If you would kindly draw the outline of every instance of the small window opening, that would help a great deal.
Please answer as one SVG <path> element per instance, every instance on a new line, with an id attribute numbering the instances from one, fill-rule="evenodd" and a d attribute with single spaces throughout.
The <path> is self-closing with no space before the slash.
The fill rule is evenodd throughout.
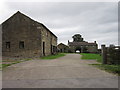
<path id="1" fill-rule="evenodd" d="M 19 42 L 19 47 L 20 49 L 24 49 L 24 42 L 22 41 Z"/>
<path id="2" fill-rule="evenodd" d="M 10 49 L 10 42 L 6 42 L 6 48 L 9 49 Z"/>

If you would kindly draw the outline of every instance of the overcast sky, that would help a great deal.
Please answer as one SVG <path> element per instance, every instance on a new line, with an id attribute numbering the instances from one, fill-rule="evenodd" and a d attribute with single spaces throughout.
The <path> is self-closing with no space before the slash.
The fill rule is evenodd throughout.
<path id="1" fill-rule="evenodd" d="M 105 45 L 113 44 L 117 45 L 118 43 L 118 3 L 116 2 L 9 2 L 5 1 L 7 2 L 3 2 L 0 9 L 2 12 L 1 11 L 0 23 L 1 23 L 7 19 L 12 15 L 18 11 L 19 11 L 27 15 L 31 18 L 41 23 L 42 23 L 52 31 L 58 38 L 58 44 L 61 43 L 67 44 L 68 40 L 72 41 L 72 36 L 75 34 L 81 34 L 85 41 L 92 42 L 97 41 L 99 48 L 101 44 L 107 44 Z"/>

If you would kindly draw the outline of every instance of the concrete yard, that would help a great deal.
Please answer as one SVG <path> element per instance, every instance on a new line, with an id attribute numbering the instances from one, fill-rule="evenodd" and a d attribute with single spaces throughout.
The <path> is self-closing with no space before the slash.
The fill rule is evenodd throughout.
<path id="1" fill-rule="evenodd" d="M 3 88 L 118 88 L 118 76 L 112 74 L 99 69 L 87 64 L 98 63 L 94 61 L 96 60 L 81 60 L 80 57 L 82 57 L 78 54 L 68 54 L 65 56 L 57 59 L 51 60 L 32 60 L 16 64 L 13 65 L 3 69 L 2 76 L 3 85 L 2 83 Z"/>

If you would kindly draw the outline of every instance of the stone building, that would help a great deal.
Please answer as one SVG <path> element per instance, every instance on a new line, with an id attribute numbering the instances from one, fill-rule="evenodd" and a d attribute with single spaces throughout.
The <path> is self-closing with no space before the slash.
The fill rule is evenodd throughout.
<path id="1" fill-rule="evenodd" d="M 70 48 L 66 45 L 62 43 L 61 43 L 59 44 L 58 45 L 58 52 L 65 53 L 67 53 L 69 49 Z"/>
<path id="2" fill-rule="evenodd" d="M 91 43 L 84 41 L 80 34 L 76 34 L 71 38 L 73 38 L 73 42 L 69 42 L 69 41 L 68 39 L 69 52 L 73 52 L 80 51 L 82 53 L 97 53 L 98 51 L 98 46 L 95 40 L 93 43 Z"/>
<path id="3" fill-rule="evenodd" d="M 45 26 L 43 24 L 36 21 L 30 18 L 22 13 L 18 11 L 17 13 L 16 13 L 4 22 L 2 24 L 2 56 L 9 57 L 38 57 L 45 56 L 53 54 L 55 54 L 57 50 L 57 36 L 56 36 Z"/>

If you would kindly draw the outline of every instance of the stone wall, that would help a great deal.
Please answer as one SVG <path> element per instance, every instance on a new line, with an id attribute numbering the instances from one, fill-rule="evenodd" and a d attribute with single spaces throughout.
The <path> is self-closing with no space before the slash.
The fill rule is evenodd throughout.
<path id="1" fill-rule="evenodd" d="M 44 56 L 49 55 L 51 54 L 51 41 L 52 43 L 51 38 L 52 38 L 50 32 L 49 32 L 43 27 L 41 28 L 41 32 L 42 38 L 41 36 L 42 40 L 41 44 L 42 46 L 42 50 L 41 48 L 42 52 L 42 56 L 46 55 Z M 44 46 L 44 55 L 43 52 L 43 43 L 45 43 Z"/>
<path id="2" fill-rule="evenodd" d="M 41 27 L 41 36 L 42 40 L 41 44 L 42 48 L 41 46 L 42 54 L 42 56 L 45 56 L 50 55 L 54 53 L 53 49 L 54 45 L 56 48 L 57 44 L 57 37 L 56 36 L 52 34 L 52 32 L 47 29 L 43 24 Z M 45 45 L 45 46 L 43 46 L 43 42 Z M 43 52 L 43 47 L 44 47 L 44 51 Z"/>
<path id="3" fill-rule="evenodd" d="M 120 65 L 120 56 L 119 58 L 120 54 L 120 46 L 115 46 L 111 45 L 108 47 L 104 46 L 106 45 L 101 45 L 101 50 L 102 60 L 102 64 L 111 64 Z"/>
<path id="4" fill-rule="evenodd" d="M 3 56 L 7 56 L 20 57 L 29 57 L 33 56 L 36 57 L 40 56 L 41 48 L 40 50 L 40 46 L 41 36 L 40 38 L 41 33 L 36 29 L 36 25 L 34 21 L 30 20 L 30 18 L 25 17 L 19 14 L 13 16 L 12 17 L 2 24 L 2 33 L 3 31 L 2 38 L 3 36 L 2 41 L 3 51 L 2 51 Z M 24 42 L 24 48 L 20 49 L 19 47 L 20 41 Z M 6 48 L 6 42 L 10 42 L 10 48 Z"/>
<path id="5" fill-rule="evenodd" d="M 73 52 L 73 53 L 77 51 L 75 50 L 80 50 L 81 53 L 97 53 L 98 51 L 97 47 L 98 49 L 97 45 L 93 45 L 89 46 L 91 45 L 87 46 L 89 45 L 86 45 L 82 46 L 69 46 L 69 50 L 67 51 L 72 52 Z"/>
<path id="6" fill-rule="evenodd" d="M 93 45 L 85 47 L 88 49 L 88 52 L 93 53 L 97 53 L 98 52 L 98 48 L 97 50 L 98 46 L 96 45 Z"/>
<path id="7" fill-rule="evenodd" d="M 56 54 L 57 52 L 57 40 L 56 36 L 52 35 L 52 54 Z"/>

